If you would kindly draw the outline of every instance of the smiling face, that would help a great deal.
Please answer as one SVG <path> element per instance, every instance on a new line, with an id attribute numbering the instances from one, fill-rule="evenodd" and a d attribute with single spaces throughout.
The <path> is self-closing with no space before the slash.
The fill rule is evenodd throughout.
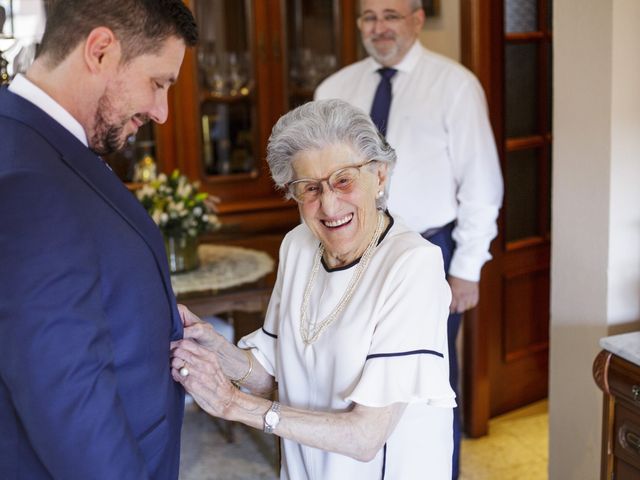
<path id="1" fill-rule="evenodd" d="M 185 53 L 184 41 L 176 37 L 169 37 L 164 43 L 161 49 L 155 53 L 141 55 L 121 66 L 106 87 L 104 92 L 99 99 L 93 124 L 88 133 L 90 148 L 101 156 L 121 149 L 125 146 L 127 137 L 135 134 L 142 125 L 151 120 L 157 123 L 165 123 L 168 114 L 167 97 L 168 88 L 175 82 Z"/>
<path id="2" fill-rule="evenodd" d="M 363 44 L 368 54 L 384 66 L 390 67 L 399 63 L 404 57 L 418 37 L 424 23 L 424 13 L 422 9 L 412 11 L 410 0 L 362 0 L 359 27 Z M 366 19 L 379 19 L 372 23 Z"/>
<path id="3" fill-rule="evenodd" d="M 376 194 L 383 189 L 386 176 L 386 168 L 384 164 L 374 162 L 367 166 L 363 167 L 354 187 L 349 193 L 333 193 L 326 182 L 322 182 L 322 192 L 316 200 L 299 204 L 300 215 L 316 237 L 321 241 L 325 248 L 325 261 L 332 267 L 348 264 L 360 257 L 371 240 L 377 224 Z M 327 146 L 320 150 L 304 151 L 293 156 L 292 164 L 296 179 L 319 179 L 327 177 L 337 170 L 352 165 L 360 165 L 368 160 L 357 155 L 353 149 L 343 144 Z"/>

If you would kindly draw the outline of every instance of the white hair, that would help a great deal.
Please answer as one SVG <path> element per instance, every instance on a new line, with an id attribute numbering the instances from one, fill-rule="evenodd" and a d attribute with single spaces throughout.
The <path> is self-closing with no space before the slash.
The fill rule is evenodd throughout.
<path id="1" fill-rule="evenodd" d="M 408 0 L 409 6 L 412 12 L 423 8 L 423 1 L 421 0 Z M 360 11 L 362 11 L 362 0 L 360 0 L 359 5 L 360 3 Z"/>
<path id="2" fill-rule="evenodd" d="M 272 130 L 267 149 L 267 160 L 275 185 L 283 190 L 287 183 L 294 180 L 294 171 L 291 163 L 294 156 L 300 152 L 320 150 L 330 145 L 348 145 L 364 160 L 374 160 L 387 164 L 387 175 L 390 176 L 396 161 L 396 154 L 376 128 L 368 114 L 361 110 L 342 100 L 333 99 L 309 102 L 289 112 L 280 118 Z M 377 207 L 386 208 L 387 192 L 385 188 L 384 195 L 377 199 Z"/>

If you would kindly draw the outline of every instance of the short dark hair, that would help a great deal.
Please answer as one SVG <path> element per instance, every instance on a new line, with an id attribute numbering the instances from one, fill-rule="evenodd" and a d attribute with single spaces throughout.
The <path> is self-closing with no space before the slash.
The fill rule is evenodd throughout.
<path id="1" fill-rule="evenodd" d="M 182 0 L 54 0 L 48 13 L 44 34 L 38 55 L 46 55 L 50 64 L 55 66 L 64 60 L 73 49 L 96 27 L 106 27 L 112 30 L 122 45 L 123 64 L 143 54 L 155 53 L 161 49 L 163 41 L 172 36 L 182 39 L 186 46 L 194 46 L 198 39 L 197 27 L 192 13 Z"/>

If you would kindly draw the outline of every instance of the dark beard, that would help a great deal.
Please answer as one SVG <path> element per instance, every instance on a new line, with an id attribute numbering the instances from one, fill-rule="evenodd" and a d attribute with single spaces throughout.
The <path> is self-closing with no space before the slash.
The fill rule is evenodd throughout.
<path id="1" fill-rule="evenodd" d="M 118 125 L 109 124 L 107 119 L 105 113 L 111 110 L 111 105 L 107 96 L 103 95 L 99 101 L 95 117 L 95 129 L 93 134 L 89 141 L 89 147 L 97 154 L 101 156 L 107 155 L 122 150 L 126 145 L 126 139 L 123 135 L 124 128 L 128 120 L 126 120 Z"/>

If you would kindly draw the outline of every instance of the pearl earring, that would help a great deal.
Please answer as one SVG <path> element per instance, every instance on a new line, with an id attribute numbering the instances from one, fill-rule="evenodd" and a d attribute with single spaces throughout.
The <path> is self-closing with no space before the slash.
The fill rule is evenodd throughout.
<path id="1" fill-rule="evenodd" d="M 377 192 L 377 198 L 381 198 L 383 196 L 384 192 L 381 190 Z"/>

